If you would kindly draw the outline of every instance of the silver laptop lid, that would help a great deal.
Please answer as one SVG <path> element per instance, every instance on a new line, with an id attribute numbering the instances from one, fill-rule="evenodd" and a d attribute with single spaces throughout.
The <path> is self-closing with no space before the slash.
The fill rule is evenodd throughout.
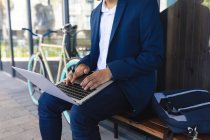
<path id="1" fill-rule="evenodd" d="M 42 75 L 37 73 L 33 72 L 23 69 L 15 67 L 13 67 L 14 69 L 24 77 L 30 81 L 35 85 L 41 89 L 42 90 L 46 92 L 51 95 L 66 101 L 76 105 L 80 105 L 76 102 L 70 97 L 65 94 L 58 88 L 52 83 Z"/>

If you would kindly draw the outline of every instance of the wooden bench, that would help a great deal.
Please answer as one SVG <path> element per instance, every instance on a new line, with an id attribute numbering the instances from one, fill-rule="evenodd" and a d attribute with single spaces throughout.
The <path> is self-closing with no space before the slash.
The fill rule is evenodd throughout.
<path id="1" fill-rule="evenodd" d="M 166 51 L 165 62 L 163 68 L 157 73 L 161 73 L 156 77 L 160 77 L 157 82 L 159 84 L 159 90 L 166 90 L 198 87 L 210 90 L 210 78 L 210 74 L 209 70 L 210 68 L 209 61 L 210 63 L 209 46 L 209 38 L 210 28 L 209 19 L 210 21 L 209 11 L 208 7 L 205 6 L 199 2 L 194 0 L 178 0 L 178 1 L 163 11 L 161 13 L 161 19 L 164 27 L 165 43 Z M 144 133 L 157 138 L 162 139 L 164 134 L 168 129 L 158 118 L 153 118 L 137 123 L 123 116 L 117 116 L 112 117 L 116 139 L 118 135 L 118 124 L 121 124 L 127 126 Z M 187 138 L 183 135 L 175 135 L 172 140 L 184 140 Z M 200 135 L 198 136 L 200 140 L 210 140 L 210 134 L 208 135 Z"/>
<path id="2" fill-rule="evenodd" d="M 127 117 L 119 115 L 115 115 L 117 116 L 113 116 L 111 120 L 114 122 L 114 137 L 117 138 L 118 138 L 118 124 L 124 125 L 134 129 L 141 133 L 145 134 L 145 136 L 155 137 L 161 139 L 163 139 L 164 133 L 167 132 L 168 129 L 164 123 L 160 121 L 160 119 L 156 117 L 151 118 L 147 120 L 145 120 L 139 123 L 127 118 Z M 186 136 L 182 135 L 174 135 L 173 138 L 173 140 L 186 140 L 187 138 Z M 198 140 L 210 140 L 210 134 L 208 135 L 198 135 Z"/>

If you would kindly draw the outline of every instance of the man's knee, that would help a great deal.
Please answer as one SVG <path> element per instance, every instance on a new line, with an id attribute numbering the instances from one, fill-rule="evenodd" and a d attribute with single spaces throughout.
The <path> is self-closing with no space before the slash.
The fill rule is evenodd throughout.
<path id="1" fill-rule="evenodd" d="M 92 111 L 92 113 L 85 109 L 81 106 L 74 106 L 76 105 L 72 106 L 70 113 L 71 123 L 73 127 L 76 126 L 80 127 L 81 125 L 81 127 L 88 126 L 94 126 L 98 124 L 98 120 L 97 120 L 91 116 L 95 115 L 94 114 Z"/>
<path id="2" fill-rule="evenodd" d="M 76 140 L 77 138 L 79 139 L 96 140 L 100 140 L 100 136 L 99 131 L 98 122 L 97 120 L 92 118 L 92 117 L 94 114 L 93 112 L 91 113 L 83 108 L 84 107 L 78 106 L 72 106 L 71 113 L 70 111 L 71 128 L 73 135 L 73 136 Z"/>
<path id="3" fill-rule="evenodd" d="M 52 96 L 46 93 L 43 93 L 40 97 L 38 101 L 39 105 L 38 106 L 39 108 L 43 108 L 52 106 L 54 102 Z"/>
<path id="4" fill-rule="evenodd" d="M 57 98 L 54 97 L 46 93 L 43 93 L 39 99 L 38 104 L 39 102 L 38 109 L 39 115 L 44 115 L 45 113 L 45 115 L 49 113 L 57 113 L 55 114 L 60 113 L 62 112 L 60 108 L 59 107 L 58 103 Z"/>
<path id="5" fill-rule="evenodd" d="M 83 114 L 81 110 L 80 111 L 79 107 L 74 105 L 75 106 L 72 106 L 70 113 L 70 118 L 72 119 L 70 119 L 72 126 L 79 125 L 80 124 L 81 126 L 84 121 L 85 116 L 83 115 L 81 114 Z"/>

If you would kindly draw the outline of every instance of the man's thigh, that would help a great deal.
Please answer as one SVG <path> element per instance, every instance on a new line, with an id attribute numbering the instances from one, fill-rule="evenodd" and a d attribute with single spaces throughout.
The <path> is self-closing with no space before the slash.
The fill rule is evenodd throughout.
<path id="1" fill-rule="evenodd" d="M 57 114 L 55 113 L 59 114 L 66 110 L 70 110 L 72 106 L 72 104 L 68 102 L 58 98 L 47 93 L 43 93 L 40 98 L 39 101 L 39 108 L 38 106 L 39 112 L 51 112 Z"/>
<path id="2" fill-rule="evenodd" d="M 127 100 L 117 83 L 113 83 L 107 87 L 99 93 L 80 106 L 75 106 L 77 105 L 72 106 L 71 113 L 78 116 L 79 115 L 83 115 L 96 121 L 100 121 L 112 116 L 116 114 L 123 113 L 129 111 L 130 107 L 130 106 Z"/>

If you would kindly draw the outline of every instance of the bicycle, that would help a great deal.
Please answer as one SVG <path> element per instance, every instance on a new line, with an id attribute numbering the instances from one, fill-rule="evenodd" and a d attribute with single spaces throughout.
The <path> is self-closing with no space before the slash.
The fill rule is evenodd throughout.
<path id="1" fill-rule="evenodd" d="M 37 53 L 32 55 L 29 60 L 28 65 L 28 70 L 31 71 L 42 74 L 44 76 L 49 78 L 49 79 L 52 83 L 56 83 L 60 81 L 64 80 L 69 72 L 73 72 L 77 63 L 78 63 L 79 59 L 75 58 L 70 58 L 68 54 L 66 49 L 67 45 L 66 41 L 68 36 L 68 34 L 72 34 L 72 32 L 75 28 L 75 26 L 71 26 L 71 24 L 66 24 L 65 26 L 58 30 L 54 31 L 49 31 L 43 34 L 41 34 L 33 33 L 30 29 L 24 28 L 21 30 L 25 30 L 32 34 L 33 36 L 37 36 L 39 39 L 39 43 L 37 50 L 38 50 Z M 54 81 L 50 67 L 44 52 L 43 47 L 61 48 L 61 53 L 59 59 L 59 63 L 57 73 L 56 81 Z M 63 33 L 63 38 L 62 45 L 45 44 L 44 41 L 44 37 L 48 36 L 49 34 L 59 32 L 57 31 L 62 31 Z M 27 84 L 29 91 L 30 96 L 34 104 L 38 105 L 38 98 L 41 96 L 42 92 L 38 87 L 33 84 L 32 84 L 28 79 Z M 70 119 L 69 115 L 67 111 L 64 111 L 64 115 L 68 122 L 69 123 L 70 123 Z M 63 70 L 62 67 L 62 66 L 64 66 Z M 68 63 L 66 62 L 69 61 Z"/>

